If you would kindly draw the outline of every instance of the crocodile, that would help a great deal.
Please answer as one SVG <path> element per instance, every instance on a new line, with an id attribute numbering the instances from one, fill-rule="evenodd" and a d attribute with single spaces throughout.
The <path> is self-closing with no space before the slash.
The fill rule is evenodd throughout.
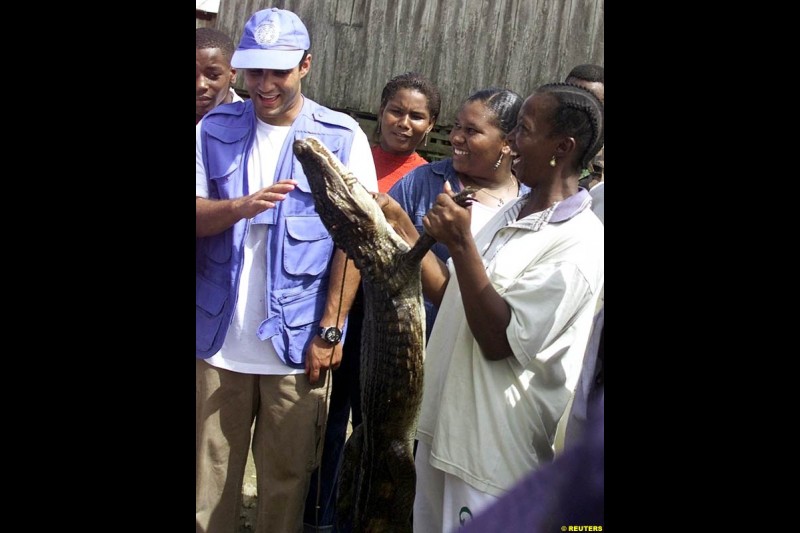
<path id="1" fill-rule="evenodd" d="M 416 480 L 413 451 L 413 443 L 422 398 L 425 321 L 421 281 L 421 260 L 434 243 L 434 238 L 424 232 L 413 246 L 406 243 L 389 224 L 374 197 L 341 162 L 315 137 L 293 141 L 293 150 L 308 179 L 317 212 L 337 247 L 343 249 L 361 272 L 365 310 L 362 331 L 360 378 L 361 391 L 362 423 L 355 427 L 345 446 L 336 505 L 337 525 L 340 531 L 379 533 L 386 532 L 410 532 Z M 465 189 L 452 198 L 463 206 L 467 206 L 475 189 Z"/>

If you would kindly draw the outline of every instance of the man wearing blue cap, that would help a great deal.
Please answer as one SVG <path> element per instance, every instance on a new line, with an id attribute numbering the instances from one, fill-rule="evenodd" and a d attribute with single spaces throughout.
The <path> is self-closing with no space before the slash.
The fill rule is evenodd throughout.
<path id="1" fill-rule="evenodd" d="M 358 271 L 335 246 L 316 212 L 309 184 L 292 150 L 293 140 L 313 135 L 327 145 L 370 191 L 379 190 L 368 140 L 353 118 L 326 108 L 301 95 L 301 81 L 311 69 L 310 38 L 302 21 L 293 12 L 272 8 L 256 12 L 247 23 L 230 65 L 243 73 L 250 100 L 213 108 L 196 127 L 196 234 L 199 239 L 196 288 L 196 531 L 234 533 L 238 522 L 242 485 L 253 423 L 252 448 L 257 474 L 258 505 L 255 532 L 302 532 L 303 510 L 327 415 L 325 383 L 330 379 L 328 369 L 338 367 L 347 315 L 359 281 Z"/>

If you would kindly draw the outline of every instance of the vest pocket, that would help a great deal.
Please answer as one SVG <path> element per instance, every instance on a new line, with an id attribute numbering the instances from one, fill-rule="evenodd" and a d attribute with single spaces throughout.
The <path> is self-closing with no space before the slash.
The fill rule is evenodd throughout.
<path id="1" fill-rule="evenodd" d="M 210 236 L 197 239 L 197 243 L 202 257 L 206 257 L 215 263 L 225 265 L 225 273 L 228 274 L 228 266 L 227 264 L 230 259 L 232 252 L 232 240 L 233 228 L 230 228 L 217 235 Z"/>
<path id="2" fill-rule="evenodd" d="M 302 366 L 304 362 L 304 356 L 309 343 L 317 333 L 318 323 L 322 316 L 327 298 L 327 284 L 318 284 L 310 290 L 301 292 L 295 298 L 290 300 L 285 296 L 281 297 L 283 320 L 285 325 L 284 334 L 289 342 L 286 342 L 287 350 L 284 361 L 294 366 Z"/>
<path id="3" fill-rule="evenodd" d="M 205 130 L 209 137 L 209 141 L 204 149 L 209 151 L 209 154 L 215 157 L 205 157 L 208 166 L 207 170 L 208 176 L 217 187 L 221 187 L 236 170 L 241 163 L 249 128 L 224 126 L 210 122 L 206 126 Z M 236 154 L 232 157 L 221 155 L 220 150 L 227 154 Z"/>
<path id="4" fill-rule="evenodd" d="M 196 279 L 196 350 L 205 351 L 211 347 L 219 331 L 222 321 L 222 312 L 228 299 L 228 291 L 199 276 Z"/>
<path id="5" fill-rule="evenodd" d="M 286 216 L 286 234 L 284 246 L 284 270 L 288 273 L 294 275 L 303 275 L 316 276 L 323 272 L 328 266 L 332 257 L 334 245 L 329 233 L 318 216 Z"/>

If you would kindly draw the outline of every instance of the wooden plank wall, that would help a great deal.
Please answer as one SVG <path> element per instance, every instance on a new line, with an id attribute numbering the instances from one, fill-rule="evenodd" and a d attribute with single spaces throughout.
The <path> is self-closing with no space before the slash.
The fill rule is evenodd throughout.
<path id="1" fill-rule="evenodd" d="M 216 27 L 216 13 L 211 13 L 200 10 L 196 10 L 196 28 L 207 27 Z"/>
<path id="2" fill-rule="evenodd" d="M 334 108 L 369 114 L 377 114 L 382 87 L 393 75 L 412 70 L 419 71 L 436 83 L 442 94 L 442 111 L 438 126 L 445 127 L 451 125 L 460 102 L 475 90 L 492 86 L 508 87 L 527 97 L 541 83 L 562 80 L 573 66 L 582 63 L 604 64 L 604 0 L 221 0 L 215 27 L 232 36 L 237 44 L 247 18 L 256 10 L 273 7 L 294 11 L 304 21 L 311 35 L 313 56 L 311 72 L 303 82 L 303 92 L 319 103 Z"/>

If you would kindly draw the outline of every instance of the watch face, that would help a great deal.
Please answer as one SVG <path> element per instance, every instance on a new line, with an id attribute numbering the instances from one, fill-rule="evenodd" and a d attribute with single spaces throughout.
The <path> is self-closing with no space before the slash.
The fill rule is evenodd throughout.
<path id="1" fill-rule="evenodd" d="M 334 343 L 338 343 L 341 338 L 341 332 L 337 328 L 331 327 L 325 330 L 324 334 L 324 338 L 329 342 Z"/>

